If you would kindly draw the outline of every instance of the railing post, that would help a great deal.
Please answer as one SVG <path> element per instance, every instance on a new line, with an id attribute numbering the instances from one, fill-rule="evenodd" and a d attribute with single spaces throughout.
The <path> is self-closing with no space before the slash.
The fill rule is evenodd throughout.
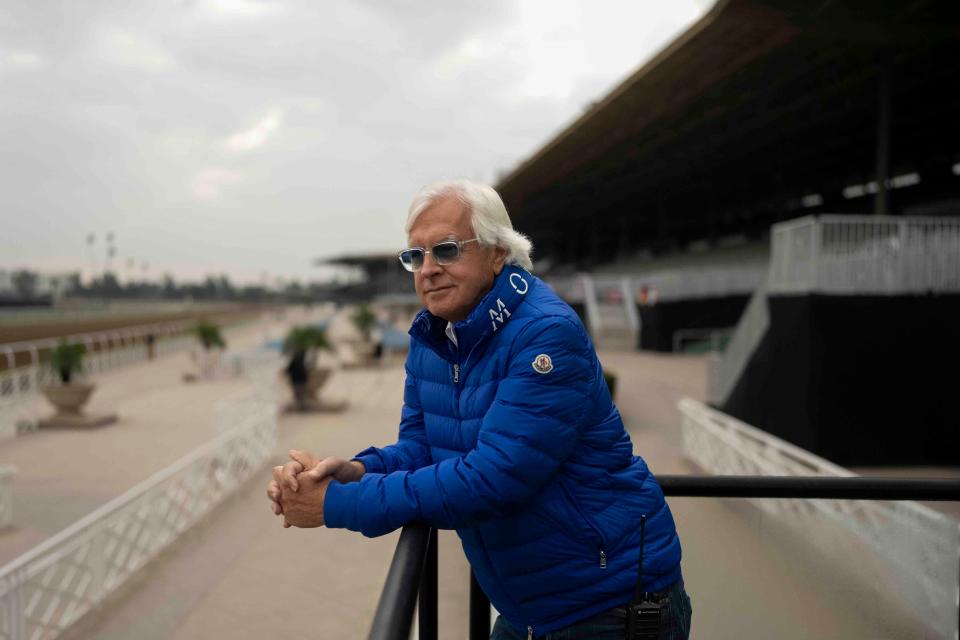
<path id="1" fill-rule="evenodd" d="M 469 634 L 469 640 L 489 640 L 491 628 L 490 625 L 490 604 L 488 598 L 482 590 L 471 569 L 470 576 Z"/>
<path id="2" fill-rule="evenodd" d="M 418 607 L 419 640 L 438 640 L 438 529 L 431 529 L 424 564 L 424 572 L 421 580 Z"/>

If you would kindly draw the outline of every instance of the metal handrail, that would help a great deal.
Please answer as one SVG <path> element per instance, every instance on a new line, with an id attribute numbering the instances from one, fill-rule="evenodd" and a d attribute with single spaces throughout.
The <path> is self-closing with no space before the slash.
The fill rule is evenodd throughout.
<path id="1" fill-rule="evenodd" d="M 370 633 L 368 638 L 379 640 L 408 640 L 418 595 L 430 604 L 426 607 L 421 604 L 420 639 L 436 639 L 437 619 L 437 546 L 436 541 L 437 531 L 422 524 L 404 526 L 397 545 L 376 611 Z M 424 619 L 432 617 L 432 622 Z M 429 571 L 424 572 L 429 564 Z"/>
<path id="2" fill-rule="evenodd" d="M 918 501 L 960 501 L 960 480 L 915 478 L 789 476 L 717 476 L 661 475 L 656 477 L 665 496 L 712 498 L 742 498 Z M 432 625 L 421 617 L 419 631 L 421 640 L 436 639 L 436 530 L 421 524 L 411 524 L 403 528 L 377 608 L 368 640 L 405 640 L 410 637 L 414 606 L 419 592 L 421 600 L 421 615 L 424 609 L 424 598 L 432 600 Z M 480 589 L 471 570 L 469 640 L 487 640 L 490 632 L 489 601 Z M 432 545 L 432 581 L 422 568 L 431 563 L 429 556 Z"/>

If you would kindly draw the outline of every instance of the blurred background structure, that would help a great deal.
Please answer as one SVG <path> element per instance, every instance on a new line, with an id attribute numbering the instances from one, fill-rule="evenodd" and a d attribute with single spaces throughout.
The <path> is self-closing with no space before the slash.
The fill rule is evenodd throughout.
<path id="1" fill-rule="evenodd" d="M 626 7 L 550 8 L 498 32 L 496 24 L 517 17 L 495 2 L 484 17 L 469 9 L 413 9 L 402 17 L 376 4 L 319 15 L 292 3 L 247 1 L 191 4 L 185 18 L 160 11 L 142 39 L 132 35 L 143 14 L 110 11 L 82 27 L 107 36 L 109 54 L 155 79 L 130 87 L 146 168 L 160 145 L 193 173 L 141 187 L 165 197 L 140 201 L 125 228 L 95 213 L 79 195 L 81 258 L 51 247 L 63 232 L 50 222 L 74 197 L 57 158 L 18 137 L 35 123 L 30 100 L 51 103 L 23 74 L 56 71 L 42 52 L 0 44 L 0 75 L 15 90 L 0 140 L 29 153 L 0 198 L 0 215 L 11 232 L 0 261 L 0 563 L 0 638 L 190 638 L 226 632 L 235 637 L 362 637 L 370 627 L 397 535 L 369 541 L 340 531 L 281 531 L 262 499 L 268 468 L 294 446 L 342 456 L 395 437 L 408 324 L 420 305 L 387 237 L 401 245 L 404 208 L 415 189 L 451 170 L 495 182 L 518 229 L 534 240 L 535 271 L 579 312 L 617 385 L 617 402 L 636 448 L 658 474 L 960 478 L 960 426 L 953 403 L 960 309 L 960 57 L 960 7 L 945 0 L 867 1 L 719 0 L 709 6 L 679 3 L 661 30 L 625 17 Z M 731 500 L 671 498 L 685 548 L 684 573 L 694 604 L 694 638 L 958 638 L 960 510 L 956 503 L 872 500 Z M 44 393 L 70 385 L 52 365 L 62 341 L 85 345 L 80 382 L 97 385 L 89 411 L 117 413 L 118 423 L 97 429 L 38 429 L 52 409 Z M 627 42 L 632 24 L 662 47 L 591 75 L 550 43 L 602 14 L 600 37 Z M 440 533 L 440 637 L 468 637 L 469 572 L 454 536 Z M 198 73 L 230 92 L 234 70 L 274 97 L 250 128 L 230 133 L 220 119 L 221 103 L 185 80 Z M 148 105 L 154 83 L 181 88 L 199 106 L 218 106 L 211 130 L 154 135 L 163 118 Z M 538 80 L 564 95 L 562 108 L 523 92 L 509 69 L 539 52 L 554 61 Z M 321 74 L 317 62 L 334 57 L 340 28 L 358 38 L 353 59 Z M 207 48 L 191 43 L 211 24 L 231 24 L 242 37 Z M 40 193 L 28 170 L 39 163 L 59 176 L 57 193 Z M 25 7 L 0 30 L 21 41 L 36 16 Z M 323 78 L 324 98 L 302 95 L 306 68 Z M 246 57 L 247 42 L 270 33 L 262 62 Z M 615 80 L 617 84 L 581 111 L 569 108 Z M 226 346 L 209 345 L 197 324 L 212 325 Z M 301 30 L 300 17 L 323 34 L 275 39 Z M 378 107 L 369 86 L 392 97 Z M 169 243 L 148 248 L 150 234 Z"/>

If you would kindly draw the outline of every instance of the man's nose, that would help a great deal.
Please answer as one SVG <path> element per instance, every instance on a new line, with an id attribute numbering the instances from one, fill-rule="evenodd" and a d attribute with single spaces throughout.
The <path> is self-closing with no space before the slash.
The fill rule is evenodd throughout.
<path id="1" fill-rule="evenodd" d="M 431 277 L 442 272 L 442 266 L 437 263 L 432 253 L 430 253 L 424 256 L 424 261 L 420 271 L 423 277 Z"/>

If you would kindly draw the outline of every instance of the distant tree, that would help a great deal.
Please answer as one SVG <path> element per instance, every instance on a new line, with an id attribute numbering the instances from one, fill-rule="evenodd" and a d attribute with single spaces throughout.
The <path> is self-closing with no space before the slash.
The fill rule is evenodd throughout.
<path id="1" fill-rule="evenodd" d="M 181 297 L 181 296 L 175 281 L 170 273 L 168 273 L 163 275 L 162 297 L 166 299 L 176 299 Z"/>
<path id="2" fill-rule="evenodd" d="M 118 296 L 122 294 L 123 288 L 120 284 L 115 274 L 111 270 L 104 273 L 102 280 L 102 285 L 105 296 L 110 297 Z"/>
<path id="3" fill-rule="evenodd" d="M 78 294 L 83 292 L 83 288 L 79 272 L 68 275 L 65 293 L 70 294 Z"/>
<path id="4" fill-rule="evenodd" d="M 26 270 L 17 270 L 12 276 L 12 281 L 18 297 L 22 299 L 31 299 L 35 297 L 38 277 L 36 273 Z"/>

